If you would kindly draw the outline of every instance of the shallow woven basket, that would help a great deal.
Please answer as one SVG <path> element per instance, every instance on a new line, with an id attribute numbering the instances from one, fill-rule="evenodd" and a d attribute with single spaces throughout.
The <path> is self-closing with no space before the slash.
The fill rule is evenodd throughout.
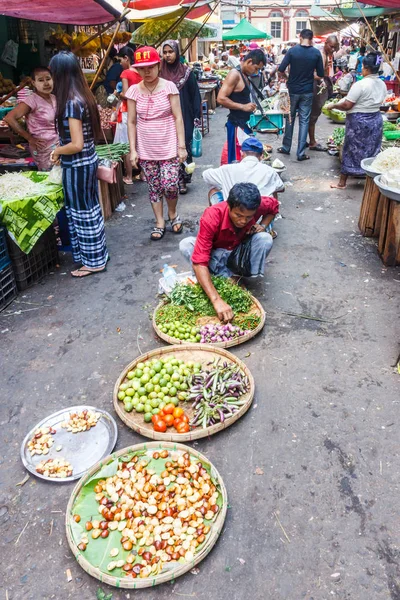
<path id="1" fill-rule="evenodd" d="M 249 333 L 238 338 L 225 342 L 218 342 L 207 344 L 216 347 L 226 348 L 236 346 L 243 343 L 256 336 L 263 328 L 265 324 L 266 316 L 264 309 L 258 300 L 252 296 L 253 304 L 255 308 L 254 312 L 260 315 L 261 319 L 259 325 Z M 159 337 L 168 343 L 173 345 L 180 344 L 186 344 L 187 340 L 180 340 L 162 332 L 157 325 L 155 319 L 157 311 L 166 304 L 162 301 L 156 308 L 153 314 L 153 327 Z M 210 317 L 210 322 L 216 321 L 214 317 Z"/>
<path id="2" fill-rule="evenodd" d="M 221 532 L 226 516 L 228 501 L 225 485 L 220 475 L 213 465 L 203 454 L 185 445 L 166 442 L 150 442 L 129 447 L 112 454 L 92 467 L 80 480 L 75 487 L 69 500 L 66 512 L 66 536 L 72 552 L 80 566 L 90 575 L 98 579 L 103 583 L 120 588 L 135 589 L 150 587 L 163 583 L 174 580 L 194 567 L 206 557 L 215 544 Z M 181 564 L 177 563 L 176 568 L 151 578 L 135 579 L 128 577 L 121 578 L 102 571 L 90 563 L 85 557 L 84 553 L 79 550 L 73 538 L 72 529 L 72 523 L 74 512 L 73 507 L 83 487 L 94 474 L 105 464 L 131 451 L 140 451 L 149 449 L 160 450 L 164 449 L 173 450 L 181 450 L 199 459 L 202 463 L 211 466 L 211 476 L 217 481 L 222 497 L 222 506 L 211 526 L 210 532 L 203 546 L 190 563 Z"/>
<path id="3" fill-rule="evenodd" d="M 239 359 L 225 350 L 205 344 L 187 344 L 183 345 L 165 347 L 151 351 L 137 358 L 123 370 L 114 387 L 113 398 L 114 407 L 117 414 L 126 425 L 143 436 L 156 440 L 180 441 L 184 442 L 210 436 L 230 426 L 246 413 L 250 406 L 254 396 L 255 386 L 253 377 L 247 366 Z M 152 423 L 144 423 L 143 413 L 129 412 L 125 411 L 122 402 L 118 400 L 119 387 L 124 381 L 128 372 L 136 368 L 137 363 L 164 356 L 168 354 L 173 354 L 181 360 L 200 362 L 205 365 L 216 357 L 220 357 L 225 361 L 237 364 L 249 379 L 250 390 L 240 398 L 246 402 L 232 417 L 227 418 L 224 422 L 213 425 L 204 429 L 199 427 L 187 433 L 177 433 L 172 427 L 164 433 L 154 431 Z M 191 418 L 194 414 L 191 402 L 180 402 L 180 405 Z"/>

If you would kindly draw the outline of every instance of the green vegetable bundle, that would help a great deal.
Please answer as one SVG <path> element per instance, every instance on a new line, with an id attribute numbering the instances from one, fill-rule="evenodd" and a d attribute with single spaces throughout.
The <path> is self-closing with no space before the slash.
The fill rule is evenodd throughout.
<path id="1" fill-rule="evenodd" d="M 99 145 L 95 148 L 98 155 L 100 159 L 108 159 L 114 161 L 121 161 L 124 156 L 130 152 L 130 148 L 128 143 L 117 143 L 115 144 L 111 144 Z"/>
<path id="2" fill-rule="evenodd" d="M 170 300 L 173 305 L 183 305 L 189 310 L 202 316 L 215 316 L 215 310 L 206 294 L 199 284 L 176 284 L 170 295 Z M 253 303 L 250 293 L 246 290 L 240 287 L 225 277 L 215 276 L 212 279 L 214 285 L 221 298 L 231 306 L 234 313 L 245 313 L 249 311 Z"/>
<path id="3" fill-rule="evenodd" d="M 398 128 L 397 128 L 396 124 L 388 121 L 384 121 L 383 126 L 383 131 L 397 131 Z"/>
<path id="4" fill-rule="evenodd" d="M 344 141 L 345 135 L 345 128 L 343 127 L 336 127 L 333 131 L 331 136 L 334 143 L 338 146 L 342 145 Z"/>

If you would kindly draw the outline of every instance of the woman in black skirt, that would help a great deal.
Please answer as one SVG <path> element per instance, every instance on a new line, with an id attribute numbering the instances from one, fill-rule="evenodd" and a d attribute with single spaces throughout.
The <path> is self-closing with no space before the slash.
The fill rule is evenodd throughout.
<path id="1" fill-rule="evenodd" d="M 100 138 L 101 131 L 99 114 L 95 100 L 88 86 L 77 59 L 72 52 L 60 52 L 51 59 L 50 68 L 54 83 L 54 92 L 57 100 L 56 123 L 60 139 L 60 146 L 56 148 L 52 154 L 52 159 L 56 164 L 59 160 L 63 169 L 63 185 L 65 206 L 67 215 L 74 262 L 83 265 L 70 273 L 74 277 L 85 277 L 105 270 L 108 257 L 105 237 L 104 222 L 99 202 L 97 177 L 98 157 L 95 150 L 95 140 Z"/>

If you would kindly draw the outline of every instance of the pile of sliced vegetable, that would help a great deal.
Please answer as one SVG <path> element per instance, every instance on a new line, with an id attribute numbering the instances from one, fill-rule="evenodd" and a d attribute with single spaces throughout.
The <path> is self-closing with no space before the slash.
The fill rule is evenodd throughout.
<path id="1" fill-rule="evenodd" d="M 131 452 L 104 466 L 83 488 L 74 505 L 71 528 L 74 540 L 80 552 L 84 553 L 87 560 L 104 572 L 119 577 L 146 578 L 155 576 L 167 569 L 192 562 L 207 541 L 213 524 L 222 506 L 222 495 L 217 483 L 211 476 L 209 467 L 188 453 L 181 450 L 169 452 L 166 448 L 158 451 L 147 451 Z"/>
<path id="2" fill-rule="evenodd" d="M 36 182 L 29 178 L 18 172 L 11 173 L 6 173 L 0 176 L 0 200 L 10 200 L 43 195 L 47 192 L 52 189 L 47 182 Z"/>

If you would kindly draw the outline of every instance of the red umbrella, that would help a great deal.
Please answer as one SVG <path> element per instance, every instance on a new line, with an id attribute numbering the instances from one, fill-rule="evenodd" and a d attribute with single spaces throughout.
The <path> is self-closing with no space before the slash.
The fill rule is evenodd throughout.
<path id="1" fill-rule="evenodd" d="M 197 18 L 203 16 L 211 10 L 207 0 L 203 0 L 182 2 L 179 0 L 131 0 L 127 2 L 127 7 L 135 10 L 146 11 L 159 8 L 177 7 L 187 8 L 194 5 L 194 9 L 188 14 L 188 17 L 193 18 Z"/>

